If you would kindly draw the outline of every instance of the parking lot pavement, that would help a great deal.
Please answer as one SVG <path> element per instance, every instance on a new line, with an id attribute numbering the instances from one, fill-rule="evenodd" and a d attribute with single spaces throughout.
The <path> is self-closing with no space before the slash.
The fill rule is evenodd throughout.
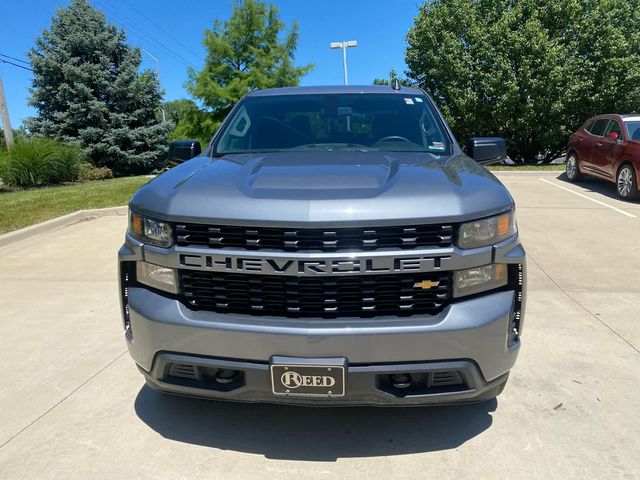
<path id="1" fill-rule="evenodd" d="M 331 409 L 232 404 L 164 396 L 146 388 L 128 355 L 122 338 L 116 283 L 116 251 L 122 239 L 126 218 L 106 217 L 76 224 L 0 249 L 0 348 L 4 360 L 0 365 L 0 479 L 151 478 L 157 479 L 416 478 L 629 479 L 640 478 L 640 310 L 640 204 L 617 201 L 613 187 L 595 182 L 571 185 L 558 178 L 558 172 L 498 174 L 517 200 L 520 231 L 529 255 L 529 291 L 523 349 L 505 392 L 495 402 L 457 407 L 398 409 L 353 408 Z"/>

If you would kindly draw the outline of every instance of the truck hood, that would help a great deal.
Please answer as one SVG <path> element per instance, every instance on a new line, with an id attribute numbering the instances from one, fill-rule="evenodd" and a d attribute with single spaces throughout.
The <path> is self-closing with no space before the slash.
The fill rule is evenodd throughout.
<path id="1" fill-rule="evenodd" d="M 290 225 L 310 222 L 316 225 L 382 224 L 457 222 L 494 214 L 513 208 L 513 201 L 506 189 L 490 172 L 466 156 L 437 157 L 428 153 L 367 151 L 291 151 L 271 153 L 232 154 L 219 158 L 197 157 L 162 174 L 140 189 L 131 200 L 130 207 L 137 212 L 164 220 L 206 223 Z"/>

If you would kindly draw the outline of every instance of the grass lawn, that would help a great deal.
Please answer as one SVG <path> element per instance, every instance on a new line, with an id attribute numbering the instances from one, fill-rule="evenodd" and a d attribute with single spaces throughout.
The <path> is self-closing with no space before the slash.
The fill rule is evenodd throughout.
<path id="1" fill-rule="evenodd" d="M 565 171 L 565 164 L 546 164 L 544 165 L 496 165 L 488 166 L 487 168 L 492 171 L 524 171 L 528 170 L 535 171 Z"/>
<path id="2" fill-rule="evenodd" d="M 126 205 L 135 191 L 151 179 L 145 176 L 127 177 L 101 181 L 89 182 L 63 186 L 42 188 L 0 193 L 0 234 L 21 228 L 82 209 L 100 208 Z"/>

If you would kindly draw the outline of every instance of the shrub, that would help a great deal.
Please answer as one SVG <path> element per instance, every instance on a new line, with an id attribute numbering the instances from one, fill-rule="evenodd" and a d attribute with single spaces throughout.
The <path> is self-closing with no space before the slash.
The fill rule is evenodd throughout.
<path id="1" fill-rule="evenodd" d="M 5 185 L 25 188 L 39 186 L 57 184 L 74 181 L 78 177 L 80 161 L 83 155 L 79 147 L 62 143 L 54 140 L 39 138 L 34 138 L 29 141 L 18 143 L 9 151 L 2 155 L 0 170 Z"/>
<path id="2" fill-rule="evenodd" d="M 79 165 L 79 173 L 77 179 L 81 181 L 104 180 L 113 178 L 113 174 L 112 170 L 107 167 L 97 167 L 92 164 L 87 162 L 84 162 Z"/>
<path id="3" fill-rule="evenodd" d="M 8 156 L 6 151 L 0 150 L 0 189 L 8 185 L 7 181 L 8 169 Z"/>

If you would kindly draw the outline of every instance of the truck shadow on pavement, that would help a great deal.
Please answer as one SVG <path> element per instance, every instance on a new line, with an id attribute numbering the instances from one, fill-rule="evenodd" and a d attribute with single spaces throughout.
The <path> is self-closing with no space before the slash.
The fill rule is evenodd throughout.
<path id="1" fill-rule="evenodd" d="M 218 449 L 265 455 L 265 458 L 331 462 L 341 458 L 398 455 L 454 449 L 487 429 L 492 425 L 492 412 L 496 410 L 497 400 L 457 406 L 433 407 L 386 408 L 364 407 L 318 408 L 263 404 L 230 403 L 165 395 L 144 386 L 137 396 L 135 403 L 136 414 L 149 427 L 167 439 Z"/>

